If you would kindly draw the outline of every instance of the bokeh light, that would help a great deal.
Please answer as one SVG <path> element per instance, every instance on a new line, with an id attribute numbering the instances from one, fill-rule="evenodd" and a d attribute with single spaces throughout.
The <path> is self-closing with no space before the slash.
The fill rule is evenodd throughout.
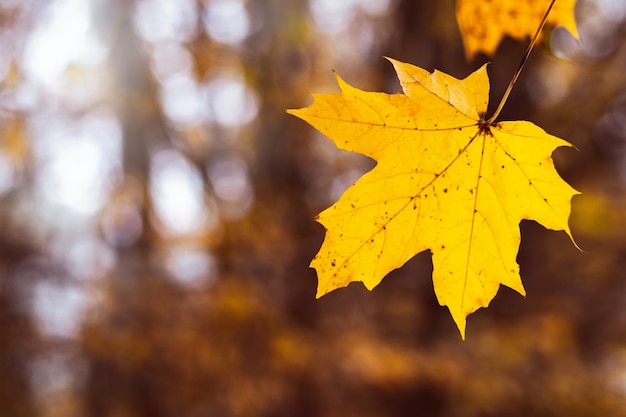
<path id="1" fill-rule="evenodd" d="M 236 45 L 245 40 L 249 33 L 250 27 L 250 19 L 243 0 L 213 0 L 208 3 L 203 16 L 204 27 L 209 36 L 216 41 L 228 45 Z"/>
<path id="2" fill-rule="evenodd" d="M 46 281 L 41 281 L 34 286 L 32 298 L 34 314 L 38 322 L 40 332 L 44 335 L 65 338 L 77 337 L 78 335 L 84 314 L 89 304 L 89 297 L 84 291 L 77 287 Z"/>
<path id="3" fill-rule="evenodd" d="M 136 2 L 136 8 L 134 16 L 134 22 L 137 33 L 144 40 L 155 43 L 168 40 L 173 40 L 181 42 L 188 40 L 194 35 L 196 30 L 196 20 L 197 11 L 195 1 L 189 0 L 140 0 Z"/>
<path id="4" fill-rule="evenodd" d="M 152 69 L 157 80 L 162 82 L 166 80 L 170 77 L 178 74 L 182 74 L 186 75 L 191 74 L 193 59 L 188 50 L 180 43 L 170 41 L 168 42 L 162 42 L 154 45 L 151 56 L 152 60 Z"/>
<path id="5" fill-rule="evenodd" d="M 209 166 L 208 170 L 208 174 L 214 193 L 217 198 L 218 206 L 225 217 L 231 219 L 236 219 L 245 215 L 251 207 L 253 200 L 253 192 L 246 165 L 241 159 L 234 157 L 224 157 Z"/>
<path id="6" fill-rule="evenodd" d="M 28 39 L 23 53 L 22 62 L 25 72 L 30 81 L 54 94 L 62 96 L 67 95 L 72 96 L 66 88 L 73 74 L 67 72 L 73 68 L 94 67 L 101 63 L 106 55 L 107 49 L 94 34 L 91 24 L 89 2 L 78 0 L 57 0 L 48 4 L 42 17 L 42 21 Z M 83 89 L 99 84 L 91 82 L 82 84 Z M 73 90 L 74 94 L 84 95 L 84 91 Z"/>
<path id="7" fill-rule="evenodd" d="M 156 212 L 159 220 L 157 224 L 163 226 L 163 232 L 167 234 L 188 234 L 201 233 L 215 224 L 215 214 L 210 211 L 205 203 L 204 191 L 200 172 L 180 154 L 172 150 L 164 150 L 156 153 L 152 158 L 151 171 L 151 180 L 150 189 Z"/>
<path id="8" fill-rule="evenodd" d="M 162 82 L 161 99 L 165 113 L 174 123 L 180 124 L 193 125 L 200 123 L 207 118 L 206 106 L 202 99 L 199 87 L 195 81 L 188 75 L 182 73 L 178 73 L 167 78 Z"/>
<path id="9" fill-rule="evenodd" d="M 626 3 L 620 0 L 595 0 L 595 3 L 602 18 L 617 23 L 619 23 L 626 20 Z"/>
<path id="10" fill-rule="evenodd" d="M 255 92 L 245 84 L 244 80 L 236 73 L 230 71 L 225 73 L 220 73 L 211 78 L 206 85 L 205 93 L 211 120 L 225 127 L 236 127 L 248 123 L 254 119 L 258 112 L 258 98 Z"/>
<path id="11" fill-rule="evenodd" d="M 33 129 L 33 137 L 37 144 L 35 149 L 37 161 L 40 165 L 41 173 L 38 179 L 40 189 L 50 203 L 59 204 L 80 214 L 94 214 L 106 200 L 109 180 L 119 168 L 122 138 L 120 128 L 115 118 L 106 114 L 93 114 L 79 120 L 70 122 L 54 121 L 47 119 L 40 121 Z"/>
<path id="12" fill-rule="evenodd" d="M 361 154 L 341 151 L 326 137 L 284 111 L 308 105 L 312 94 L 338 91 L 332 69 L 361 89 L 399 92 L 397 79 L 381 55 L 462 76 L 488 60 L 492 93 L 503 92 L 526 44 L 506 39 L 495 56 L 466 61 L 454 17 L 454 2 L 395 0 L 29 0 L 0 0 L 0 237 L 0 416 L 269 416 L 278 415 L 390 417 L 420 414 L 435 416 L 525 415 L 622 416 L 626 392 L 626 317 L 619 308 L 626 302 L 623 278 L 626 225 L 626 30 L 626 3 L 622 0 L 578 0 L 579 42 L 561 27 L 548 30 L 545 42 L 535 49 L 503 112 L 530 121 L 573 143 L 580 152 L 560 150 L 553 155 L 558 171 L 584 193 L 573 200 L 572 232 L 585 253 L 577 253 L 567 238 L 523 222 L 523 240 L 518 257 L 529 296 L 522 301 L 503 289 L 485 314 L 472 315 L 472 332 L 464 344 L 433 294 L 429 253 L 417 255 L 370 293 L 357 284 L 315 301 L 315 273 L 307 266 L 322 243 L 324 229 L 313 220 L 376 163 Z"/>
<path id="13" fill-rule="evenodd" d="M 175 281 L 186 288 L 198 290 L 207 288 L 217 277 L 217 261 L 204 247 L 184 245 L 180 245 L 170 247 L 165 256 L 165 264 L 167 269 Z"/>

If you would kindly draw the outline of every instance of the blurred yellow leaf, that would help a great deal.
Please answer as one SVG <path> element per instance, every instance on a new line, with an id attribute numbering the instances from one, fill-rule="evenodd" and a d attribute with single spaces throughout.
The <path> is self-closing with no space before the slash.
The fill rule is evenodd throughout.
<path id="1" fill-rule="evenodd" d="M 22 119 L 17 118 L 7 121 L 3 127 L 1 132 L 3 139 L 2 149 L 10 159 L 14 163 L 19 165 L 23 163 L 29 153 L 26 128 Z"/>
<path id="2" fill-rule="evenodd" d="M 571 225 L 578 233 L 590 236 L 604 237 L 615 236 L 613 237 L 623 236 L 626 229 L 626 217 L 625 202 L 614 195 L 595 192 L 587 192 L 576 200 L 576 211 L 571 220 Z"/>
<path id="3" fill-rule="evenodd" d="M 522 40 L 535 34 L 551 0 L 497 0 L 493 1 L 475 0 L 457 0 L 457 18 L 467 57 L 472 58 L 481 51 L 488 55 L 493 55 L 503 37 L 508 35 L 517 40 Z M 547 19 L 547 24 L 555 26 L 564 26 L 578 40 L 578 34 L 574 16 L 575 0 L 557 0 L 554 5 Z"/>
<path id="4" fill-rule="evenodd" d="M 516 260 L 520 239 L 519 222 L 523 219 L 532 219 L 553 230 L 564 230 L 571 236 L 568 224 L 572 198 L 577 192 L 559 177 L 550 155 L 558 147 L 571 145 L 525 120 L 486 125 L 484 118 L 488 100 L 489 82 L 485 65 L 461 81 L 437 70 L 432 73 L 412 65 L 390 60 L 394 65 L 405 94 L 365 92 L 348 85 L 337 75 L 341 93 L 315 94 L 312 106 L 288 112 L 306 121 L 330 138 L 341 149 L 362 153 L 376 160 L 378 165 L 346 190 L 336 204 L 319 214 L 318 221 L 328 229 L 322 247 L 311 263 L 318 273 L 318 297 L 355 281 L 362 281 L 370 291 L 391 271 L 400 267 L 417 253 L 428 249 L 432 252 L 434 289 L 440 304 L 448 307 L 464 338 L 467 315 L 490 303 L 501 283 L 525 295 Z"/>

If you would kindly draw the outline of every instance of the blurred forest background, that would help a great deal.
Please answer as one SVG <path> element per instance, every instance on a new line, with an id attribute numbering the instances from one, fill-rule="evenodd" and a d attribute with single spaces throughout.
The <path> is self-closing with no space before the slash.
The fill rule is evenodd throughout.
<path id="1" fill-rule="evenodd" d="M 0 17 L 0 416 L 182 417 L 485 416 L 626 416 L 626 3 L 622 0 L 578 0 L 579 44 L 563 28 L 548 29 L 540 46 L 534 51 L 499 120 L 529 120 L 577 146 L 556 151 L 554 157 L 561 176 L 585 194 L 574 198 L 571 228 L 583 253 L 574 248 L 566 234 L 547 231 L 533 222 L 521 223 L 523 239 L 518 258 L 527 298 L 503 287 L 489 308 L 469 316 L 467 341 L 463 343 L 447 310 L 437 304 L 432 287 L 430 254 L 424 252 L 390 275 L 371 293 L 358 283 L 315 300 L 316 275 L 307 266 L 321 244 L 325 230 L 311 219 L 374 163 L 363 156 L 338 151 L 331 142 L 284 110 L 309 105 L 311 93 L 336 91 L 333 68 L 354 86 L 373 91 L 398 92 L 399 84 L 383 55 L 462 78 L 489 60 L 492 106 L 499 101 L 528 44 L 505 39 L 495 56 L 466 61 L 454 14 L 454 1 L 369 0 L 1 0 Z"/>

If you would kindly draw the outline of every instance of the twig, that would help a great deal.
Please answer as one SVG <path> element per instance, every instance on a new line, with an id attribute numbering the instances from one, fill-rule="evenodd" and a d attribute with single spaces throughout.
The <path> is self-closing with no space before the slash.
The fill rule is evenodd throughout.
<path id="1" fill-rule="evenodd" d="M 492 116 L 483 123 L 487 126 L 491 126 L 500 113 L 506 102 L 514 85 L 518 78 L 537 41 L 542 30 L 546 22 L 548 16 L 556 0 L 552 0 L 531 42 L 528 47 L 524 56 L 518 68 L 510 82 L 497 108 Z"/>

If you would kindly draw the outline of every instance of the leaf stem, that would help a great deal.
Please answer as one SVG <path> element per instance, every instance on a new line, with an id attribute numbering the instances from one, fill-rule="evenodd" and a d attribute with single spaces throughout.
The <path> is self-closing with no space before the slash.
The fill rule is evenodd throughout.
<path id="1" fill-rule="evenodd" d="M 536 43 L 545 24 L 548 16 L 556 0 L 552 0 L 531 42 L 528 47 L 524 56 L 519 66 L 509 84 L 496 110 L 492 116 L 484 122 L 486 126 L 492 125 L 504 106 L 510 94 L 512 89 L 520 74 Z"/>

